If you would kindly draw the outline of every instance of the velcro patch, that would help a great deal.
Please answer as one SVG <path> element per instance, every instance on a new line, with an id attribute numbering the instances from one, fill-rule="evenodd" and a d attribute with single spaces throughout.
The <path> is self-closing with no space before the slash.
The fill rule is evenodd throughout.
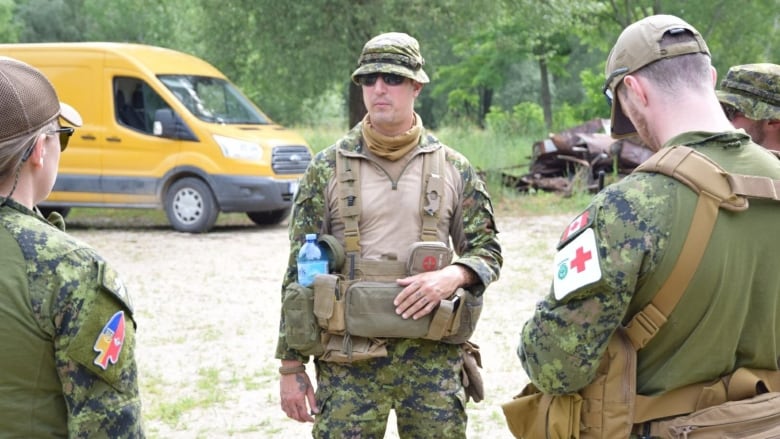
<path id="1" fill-rule="evenodd" d="M 113 315 L 103 327 L 94 344 L 93 350 L 98 353 L 93 363 L 104 370 L 107 370 L 109 363 L 113 364 L 117 363 L 124 343 L 125 335 L 125 318 L 124 311 L 118 311 Z"/>
<path id="2" fill-rule="evenodd" d="M 601 279 L 602 273 L 600 266 L 595 237 L 595 233 L 592 228 L 587 228 L 565 246 L 559 250 L 554 259 L 554 267 L 555 271 L 553 283 L 553 290 L 556 300 L 561 300 L 574 291 L 584 286 L 592 284 Z"/>
<path id="3" fill-rule="evenodd" d="M 567 244 L 571 240 L 578 236 L 581 232 L 593 224 L 595 216 L 592 208 L 589 208 L 574 219 L 566 228 L 563 232 L 557 246 L 559 250 Z"/>

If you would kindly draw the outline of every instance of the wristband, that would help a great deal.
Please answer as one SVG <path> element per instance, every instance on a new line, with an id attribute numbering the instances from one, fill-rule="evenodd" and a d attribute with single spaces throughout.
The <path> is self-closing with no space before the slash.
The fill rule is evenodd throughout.
<path id="1" fill-rule="evenodd" d="M 282 366 L 278 369 L 280 374 L 283 375 L 291 375 L 299 373 L 305 372 L 305 367 L 302 363 L 301 365 L 288 367 Z"/>

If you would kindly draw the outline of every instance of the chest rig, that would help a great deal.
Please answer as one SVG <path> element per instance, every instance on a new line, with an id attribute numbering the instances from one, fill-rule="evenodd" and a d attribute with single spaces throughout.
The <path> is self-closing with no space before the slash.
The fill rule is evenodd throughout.
<path id="1" fill-rule="evenodd" d="M 367 280 L 392 280 L 407 273 L 406 261 L 369 261 L 360 259 L 360 237 L 359 224 L 362 206 L 361 200 L 360 165 L 361 158 L 348 156 L 337 150 L 336 171 L 338 202 L 339 211 L 345 226 L 344 237 L 345 262 L 342 273 L 347 280 L 354 280 L 360 278 Z M 438 241 L 438 226 L 444 193 L 444 178 L 442 174 L 444 168 L 445 150 L 441 147 L 432 152 L 423 154 L 423 167 L 420 200 L 420 216 L 422 224 L 420 241 Z"/>

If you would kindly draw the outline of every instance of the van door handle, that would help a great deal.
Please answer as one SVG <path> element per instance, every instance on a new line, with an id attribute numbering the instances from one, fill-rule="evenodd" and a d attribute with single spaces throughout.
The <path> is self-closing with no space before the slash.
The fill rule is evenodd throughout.
<path id="1" fill-rule="evenodd" d="M 113 136 L 112 137 L 108 137 L 106 140 L 109 142 L 121 142 L 121 138 Z"/>
<path id="2" fill-rule="evenodd" d="M 92 135 L 82 135 L 81 138 L 83 140 L 96 140 L 96 137 Z"/>

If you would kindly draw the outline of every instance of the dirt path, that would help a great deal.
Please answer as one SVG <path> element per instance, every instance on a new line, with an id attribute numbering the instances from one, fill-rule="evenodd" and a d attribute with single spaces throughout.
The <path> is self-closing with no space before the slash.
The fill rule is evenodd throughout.
<path id="1" fill-rule="evenodd" d="M 286 227 L 260 228 L 242 224 L 219 227 L 205 236 L 176 233 L 163 225 L 122 224 L 122 228 L 91 230 L 74 222 L 68 231 L 92 245 L 119 270 L 133 297 L 139 328 L 137 347 L 146 427 L 149 438 L 308 438 L 311 426 L 287 419 L 278 404 L 278 361 L 273 358 L 279 317 L 279 286 L 286 263 L 288 245 Z M 524 386 L 527 379 L 515 354 L 519 332 L 539 297 L 547 292 L 552 273 L 552 259 L 557 238 L 572 216 L 497 218 L 505 261 L 501 279 L 488 289 L 481 321 L 473 340 L 482 348 L 486 397 L 482 403 L 468 405 L 469 438 L 511 438 L 499 406 Z M 396 438 L 395 428 L 390 427 L 386 438 Z"/>

